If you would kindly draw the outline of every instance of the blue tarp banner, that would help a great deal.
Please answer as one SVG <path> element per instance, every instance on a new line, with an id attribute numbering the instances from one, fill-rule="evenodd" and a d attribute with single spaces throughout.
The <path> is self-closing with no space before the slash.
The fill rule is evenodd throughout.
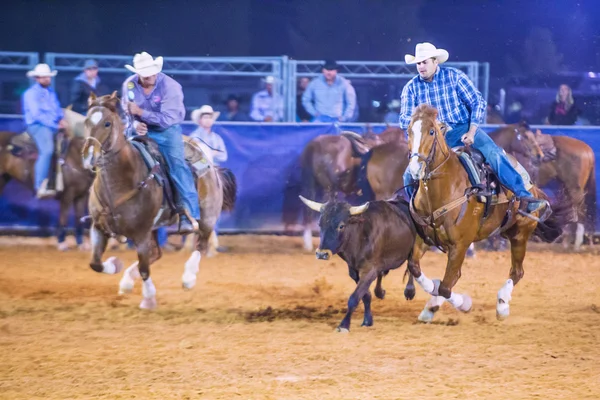
<path id="1" fill-rule="evenodd" d="M 282 231 L 282 213 L 284 194 L 289 178 L 299 178 L 298 158 L 302 150 L 310 140 L 321 134 L 336 134 L 342 129 L 362 133 L 366 127 L 357 125 L 340 126 L 317 124 L 222 124 L 214 125 L 214 131 L 223 136 L 230 158 L 222 165 L 232 170 L 238 180 L 238 201 L 235 209 L 232 213 L 223 215 L 219 223 L 219 231 Z M 48 233 L 53 231 L 57 224 L 58 214 L 58 202 L 51 200 L 36 200 L 30 191 L 17 182 L 11 181 L 0 198 L 0 228 L 17 227 Z M 588 143 L 596 151 L 596 164 L 600 159 L 600 127 L 575 129 L 566 129 L 543 127 L 545 133 L 568 135 Z M 0 130 L 23 131 L 23 124 L 21 118 L 17 117 L 0 118 Z M 184 124 L 184 133 L 188 134 L 196 127 L 191 124 Z M 381 132 L 386 127 L 381 125 L 372 125 L 372 131 Z M 492 131 L 494 127 L 486 127 L 486 131 Z M 74 224 L 71 217 L 70 225 Z"/>

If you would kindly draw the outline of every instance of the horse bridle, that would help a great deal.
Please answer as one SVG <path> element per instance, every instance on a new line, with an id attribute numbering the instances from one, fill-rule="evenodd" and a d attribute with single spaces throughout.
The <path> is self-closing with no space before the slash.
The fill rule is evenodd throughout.
<path id="1" fill-rule="evenodd" d="M 409 155 L 409 160 L 415 157 L 422 162 L 425 166 L 425 177 L 421 180 L 426 181 L 430 180 L 441 167 L 448 161 L 450 157 L 450 153 L 445 154 L 445 159 L 436 167 L 433 170 L 429 170 L 431 162 L 434 160 L 439 140 L 438 134 L 436 133 L 434 138 L 434 142 L 429 152 L 426 156 L 421 153 L 414 153 L 414 152 Z"/>

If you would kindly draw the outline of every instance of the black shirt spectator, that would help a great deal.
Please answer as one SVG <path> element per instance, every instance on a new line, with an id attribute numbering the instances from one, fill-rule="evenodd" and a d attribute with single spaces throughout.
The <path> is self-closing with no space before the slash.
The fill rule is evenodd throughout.
<path id="1" fill-rule="evenodd" d="M 81 114 L 86 114 L 88 109 L 88 99 L 92 91 L 97 97 L 108 93 L 101 85 L 98 75 L 98 66 L 96 60 L 87 60 L 84 65 L 84 71 L 75 78 L 72 86 L 70 102 L 72 105 L 72 110 Z"/>
<path id="2" fill-rule="evenodd" d="M 572 90 L 568 85 L 564 84 L 559 87 L 559 90 L 551 107 L 550 113 L 548 117 L 548 122 L 552 125 L 574 125 L 580 112 L 576 105 L 572 95 Z"/>

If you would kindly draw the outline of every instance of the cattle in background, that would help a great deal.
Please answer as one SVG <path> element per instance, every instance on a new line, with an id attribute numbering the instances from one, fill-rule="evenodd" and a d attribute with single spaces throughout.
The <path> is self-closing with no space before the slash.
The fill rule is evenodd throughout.
<path id="1" fill-rule="evenodd" d="M 320 243 L 316 255 L 318 259 L 328 260 L 333 254 L 337 254 L 347 263 L 350 277 L 358 284 L 348 301 L 348 311 L 336 330 L 348 333 L 352 314 L 362 298 L 365 309 L 363 326 L 372 326 L 373 320 L 370 307 L 371 301 L 370 285 L 377 278 L 376 297 L 383 299 L 386 292 L 381 288 L 381 278 L 393 269 L 399 268 L 409 257 L 417 234 L 415 226 L 410 214 L 408 203 L 400 199 L 392 201 L 378 201 L 368 202 L 360 206 L 350 206 L 347 202 L 332 201 L 322 204 L 300 196 L 301 200 L 311 209 L 320 213 L 319 225 L 320 229 Z M 406 298 L 410 300 L 414 297 L 416 291 L 410 275 L 405 291 Z"/>

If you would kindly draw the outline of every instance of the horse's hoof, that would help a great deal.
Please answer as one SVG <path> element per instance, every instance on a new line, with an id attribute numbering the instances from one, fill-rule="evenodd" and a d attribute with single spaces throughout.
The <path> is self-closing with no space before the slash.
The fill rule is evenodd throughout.
<path id="1" fill-rule="evenodd" d="M 79 245 L 78 246 L 78 250 L 84 252 L 89 252 L 91 249 L 91 247 L 89 243 L 83 243 Z"/>
<path id="2" fill-rule="evenodd" d="M 104 268 L 104 272 L 108 274 L 116 274 L 121 272 L 124 266 L 121 260 L 120 260 L 116 257 L 115 256 L 108 258 L 103 264 Z"/>
<path id="3" fill-rule="evenodd" d="M 434 312 L 430 311 L 429 307 L 422 310 L 422 311 L 418 317 L 418 321 L 425 323 L 431 323 L 434 317 Z"/>
<path id="4" fill-rule="evenodd" d="M 380 299 L 382 300 L 384 299 L 386 294 L 386 290 L 382 289 L 381 291 L 375 290 L 375 296 Z"/>
<path id="5" fill-rule="evenodd" d="M 206 256 L 208 258 L 212 258 L 216 256 L 217 256 L 218 252 L 216 251 L 217 250 L 212 248 L 207 251 Z"/>
<path id="6" fill-rule="evenodd" d="M 413 285 L 413 287 L 411 288 L 405 288 L 404 293 L 405 299 L 409 301 L 414 299 L 414 298 L 416 294 L 416 290 Z"/>
<path id="7" fill-rule="evenodd" d="M 119 290 L 118 294 L 121 295 L 133 293 L 132 292 L 134 286 L 132 283 L 131 285 L 127 284 L 127 285 L 122 284 L 119 286 Z"/>
<path id="8" fill-rule="evenodd" d="M 156 298 L 154 297 L 150 298 L 144 298 L 141 302 L 139 307 L 141 308 L 139 309 L 150 310 L 154 310 L 157 306 Z"/>
<path id="9" fill-rule="evenodd" d="M 470 312 L 470 311 L 472 307 L 472 299 L 469 295 L 463 294 L 462 293 L 463 301 L 463 302 L 460 307 L 456 308 L 460 311 L 466 313 Z"/>
<path id="10" fill-rule="evenodd" d="M 502 321 L 503 321 L 508 318 L 510 314 L 509 305 L 508 303 L 498 303 L 497 306 L 496 312 L 496 316 L 497 320 Z"/>
<path id="11" fill-rule="evenodd" d="M 182 281 L 182 288 L 185 290 L 190 290 L 194 288 L 196 284 L 196 278 L 194 277 L 193 279 L 189 279 L 183 278 Z"/>
<path id="12" fill-rule="evenodd" d="M 369 327 L 373 326 L 373 321 L 371 320 L 369 321 L 363 321 L 363 324 L 362 322 L 361 327 Z"/>
<path id="13" fill-rule="evenodd" d="M 66 242 L 62 242 L 57 245 L 57 249 L 62 252 L 67 251 L 69 250 L 69 246 Z"/>
<path id="14" fill-rule="evenodd" d="M 349 329 L 340 327 L 337 327 L 336 330 L 336 332 L 343 333 L 349 333 Z"/>

